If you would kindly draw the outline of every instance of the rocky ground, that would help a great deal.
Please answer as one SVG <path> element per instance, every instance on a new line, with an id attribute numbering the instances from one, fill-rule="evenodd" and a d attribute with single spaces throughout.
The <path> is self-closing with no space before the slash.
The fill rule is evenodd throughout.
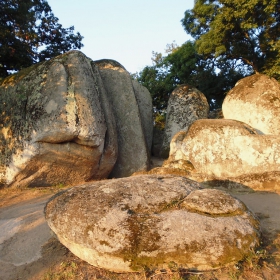
<path id="1" fill-rule="evenodd" d="M 158 280 L 209 279 L 225 280 L 230 279 L 271 279 L 276 280 L 280 278 L 280 193 L 231 190 L 232 194 L 241 200 L 259 217 L 263 234 L 261 246 L 243 261 L 234 266 L 210 272 L 172 271 L 145 271 L 135 274 L 118 274 L 95 268 L 76 257 L 63 246 L 57 240 L 51 233 L 45 221 L 43 211 L 45 203 L 54 193 L 60 190 L 60 187 L 46 189 L 0 190 L 0 280 L 11 280 L 24 279 L 28 280 L 73 279 L 98 279 L 109 280 L 113 279 L 120 280 L 128 279 L 135 280 L 149 279 Z"/>

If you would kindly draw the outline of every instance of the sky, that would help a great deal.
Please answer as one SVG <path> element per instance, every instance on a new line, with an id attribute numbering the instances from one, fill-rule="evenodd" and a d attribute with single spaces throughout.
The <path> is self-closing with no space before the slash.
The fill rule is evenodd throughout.
<path id="1" fill-rule="evenodd" d="M 85 55 L 94 60 L 105 59 L 114 59 L 120 63 L 131 73 L 140 72 L 146 65 L 152 65 L 152 51 L 165 53 L 166 45 L 175 41 L 179 46 L 191 38 L 184 30 L 181 24 L 181 20 L 184 16 L 185 11 L 193 8 L 194 0 L 47 0 L 55 16 L 59 18 L 59 22 L 65 28 L 75 25 L 75 33 L 79 31 L 84 38 L 82 42 L 84 46 L 81 50 Z"/>

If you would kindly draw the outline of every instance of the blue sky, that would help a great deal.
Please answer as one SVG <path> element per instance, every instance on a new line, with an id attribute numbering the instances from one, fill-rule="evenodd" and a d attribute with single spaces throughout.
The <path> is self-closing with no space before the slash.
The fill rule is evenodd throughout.
<path id="1" fill-rule="evenodd" d="M 147 65 L 152 65 L 151 59 L 153 51 L 164 53 L 166 45 L 175 41 L 179 45 L 190 39 L 181 25 L 181 20 L 184 16 L 184 12 L 188 9 L 193 9 L 194 0 L 47 0 L 57 18 L 64 28 L 75 25 L 75 34 L 78 30 L 84 37 L 83 41 L 84 47 L 80 50 L 93 60 L 106 58 L 116 60 L 124 66 L 129 72 L 133 73 L 138 72 Z"/>

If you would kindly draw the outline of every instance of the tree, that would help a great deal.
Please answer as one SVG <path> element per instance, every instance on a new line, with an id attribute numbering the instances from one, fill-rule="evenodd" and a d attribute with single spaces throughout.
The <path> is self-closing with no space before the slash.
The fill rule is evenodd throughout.
<path id="1" fill-rule="evenodd" d="M 195 42 L 191 41 L 188 41 L 179 47 L 176 45 L 167 45 L 167 50 L 168 55 L 164 56 L 159 53 L 153 52 L 153 66 L 146 66 L 141 72 L 136 74 L 135 77 L 142 85 L 148 88 L 151 94 L 155 110 L 160 113 L 164 113 L 167 107 L 167 103 L 170 95 L 177 85 L 184 84 L 189 84 L 199 89 L 206 97 L 211 109 L 219 108 L 221 105 L 227 91 L 231 89 L 238 80 L 245 76 L 243 72 L 243 68 L 237 67 L 234 62 L 223 61 L 222 58 L 216 59 L 212 57 L 206 58 L 204 56 L 197 54 Z"/>
<path id="2" fill-rule="evenodd" d="M 64 29 L 52 12 L 51 8 L 46 0 L 0 0 L 0 77 L 4 77 L 8 75 L 10 71 L 17 71 L 29 66 L 37 62 L 42 61 L 66 52 L 72 49 L 80 49 L 83 45 L 81 42 L 83 38 L 80 33 L 74 34 L 74 26 Z"/>
<path id="3" fill-rule="evenodd" d="M 234 60 L 247 68 L 248 74 L 252 71 L 256 73 L 266 73 L 280 80 L 280 11 L 280 0 L 197 0 L 193 9 L 186 11 L 182 24 L 188 34 L 190 34 L 196 41 L 197 52 L 207 57 L 223 58 L 223 61 Z"/>
<path id="4" fill-rule="evenodd" d="M 147 66 L 141 71 L 134 76 L 142 85 L 148 88 L 151 94 L 155 110 L 161 113 L 165 112 L 170 94 L 174 90 L 176 86 L 182 82 L 182 78 L 185 71 L 192 72 L 188 67 L 193 68 L 195 64 L 194 60 L 192 60 L 193 65 L 191 67 L 190 65 L 186 66 L 181 69 L 181 65 L 180 60 L 183 59 L 180 55 L 180 53 L 184 54 L 184 59 L 194 54 L 191 46 L 189 50 L 190 53 L 181 49 L 185 49 L 185 45 L 179 47 L 174 43 L 167 45 L 166 51 L 168 55 L 164 57 L 161 53 L 153 52 L 153 58 L 152 56 L 153 66 Z M 192 42 L 187 42 L 186 46 L 192 45 Z M 178 71 L 174 71 L 176 67 Z"/>

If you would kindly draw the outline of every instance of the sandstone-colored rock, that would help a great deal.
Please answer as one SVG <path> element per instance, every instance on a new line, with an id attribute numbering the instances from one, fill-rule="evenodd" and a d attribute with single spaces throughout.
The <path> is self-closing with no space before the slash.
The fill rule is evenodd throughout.
<path id="1" fill-rule="evenodd" d="M 274 192 L 279 193 L 280 189 L 280 171 L 273 171 L 271 172 L 267 172 L 259 174 L 254 173 L 252 174 L 247 174 L 235 177 L 228 177 L 227 179 L 223 179 L 217 178 L 213 176 L 208 176 L 204 174 L 198 173 L 193 172 L 187 175 L 186 177 L 194 180 L 201 183 L 204 186 L 208 188 L 215 188 L 228 191 L 227 190 L 235 192 L 247 192 L 245 193 L 257 191 Z"/>
<path id="2" fill-rule="evenodd" d="M 105 169 L 99 166 L 104 153 L 107 126 L 100 100 L 100 95 L 95 83 L 89 59 L 80 52 L 73 51 L 19 72 L 18 74 L 8 77 L 3 81 L 0 89 L 1 123 L 0 137 L 1 147 L 1 169 L 2 184 L 17 186 L 38 186 L 50 185 L 59 183 L 70 184 L 81 182 L 94 178 L 105 178 L 113 168 L 117 155 L 117 147 L 112 147 L 110 162 Z"/>
<path id="3" fill-rule="evenodd" d="M 206 98 L 203 93 L 191 86 L 187 85 L 180 85 L 173 91 L 169 99 L 168 103 L 165 127 L 163 141 L 161 149 L 161 155 L 163 158 L 167 158 L 169 154 L 169 146 L 172 139 L 174 135 L 178 132 L 182 130 L 188 130 L 189 126 L 197 119 L 203 119 L 208 117 L 209 109 L 209 105 Z"/>
<path id="4" fill-rule="evenodd" d="M 262 74 L 256 74 L 240 80 L 235 86 L 227 95 L 223 103 L 222 108 L 224 118 L 237 120 L 248 124 L 262 133 L 266 134 L 279 135 L 280 133 L 280 84 L 274 79 Z"/>
<path id="5" fill-rule="evenodd" d="M 188 161 L 183 153 L 182 148 L 182 144 L 187 134 L 187 131 L 179 131 L 179 132 L 175 134 L 171 141 L 170 146 L 170 153 L 168 159 L 162 164 L 166 167 L 167 166 L 173 165 L 174 162 L 183 162 L 187 160 Z M 178 166 L 177 164 L 177 168 L 181 168 Z"/>
<path id="6" fill-rule="evenodd" d="M 122 177 L 129 176 L 135 171 L 148 169 L 149 165 L 149 153 L 144 134 L 143 126 L 133 86 L 130 75 L 121 64 L 113 60 L 106 60 L 93 61 L 98 66 L 107 94 L 109 100 L 112 105 L 117 127 L 118 137 L 118 156 L 117 161 L 111 173 L 110 177 Z"/>
<path id="7" fill-rule="evenodd" d="M 135 92 L 129 74 L 116 62 L 106 60 L 94 62 L 79 51 L 72 51 L 45 62 L 35 65 L 3 80 L 0 85 L 0 185 L 19 186 L 47 186 L 60 183 L 67 184 L 77 184 L 89 180 L 107 178 L 112 171 L 112 176 L 127 176 L 138 170 L 145 170 L 149 164 L 149 152 L 147 148 L 146 138 L 152 138 L 148 131 L 148 123 L 152 123 L 152 115 L 147 113 L 148 107 L 152 108 L 152 103 L 145 88 L 135 86 Z M 139 110 L 143 113 L 143 124 L 140 115 Z M 137 92 L 138 104 L 134 93 Z"/>
<path id="8" fill-rule="evenodd" d="M 258 222 L 248 210 L 243 203 L 223 191 L 208 189 L 202 189 L 198 183 L 182 177 L 174 176 L 167 176 L 144 175 L 125 178 L 86 183 L 55 195 L 46 205 L 45 214 L 48 224 L 55 233 L 60 241 L 77 256 L 95 266 L 119 272 L 129 272 L 141 270 L 145 267 L 149 269 L 156 269 L 167 268 L 171 263 L 174 267 L 198 270 L 206 270 L 213 269 L 237 262 L 243 258 L 252 248 L 258 244 Z"/>
<path id="9" fill-rule="evenodd" d="M 177 168 L 179 167 L 165 166 L 167 167 L 161 166 L 163 167 L 155 167 L 147 171 L 139 171 L 132 174 L 132 176 L 143 175 L 170 175 L 183 176 L 189 178 L 192 176 L 192 172 L 189 171 L 189 169 Z"/>
<path id="10" fill-rule="evenodd" d="M 197 172 L 220 179 L 227 179 L 245 175 L 258 174 L 262 174 L 268 172 L 272 172 L 280 170 L 280 140 L 279 136 L 267 135 L 259 135 L 253 128 L 246 124 L 238 121 L 222 119 L 210 120 L 198 120 L 192 124 L 187 133 L 183 132 L 180 134 L 176 135 L 179 140 L 176 148 L 173 148 L 174 154 L 170 155 L 174 159 L 182 159 L 190 161 L 193 165 Z M 177 143 L 174 140 L 173 144 Z"/>
<path id="11" fill-rule="evenodd" d="M 147 88 L 143 86 L 136 80 L 132 80 L 133 87 L 134 89 L 135 95 L 139 109 L 142 124 L 144 133 L 144 135 L 146 139 L 147 147 L 150 154 L 151 152 L 152 143 L 153 137 L 153 108 L 151 95 Z"/>

